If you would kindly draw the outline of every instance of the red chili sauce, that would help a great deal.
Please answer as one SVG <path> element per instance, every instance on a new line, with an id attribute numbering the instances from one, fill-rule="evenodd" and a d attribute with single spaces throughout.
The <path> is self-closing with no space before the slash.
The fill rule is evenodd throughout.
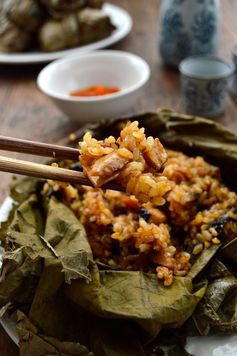
<path id="1" fill-rule="evenodd" d="M 120 88 L 116 87 L 108 87 L 100 85 L 96 85 L 96 86 L 89 87 L 77 90 L 70 92 L 69 96 L 75 96 L 75 97 L 79 96 L 81 97 L 96 96 L 100 96 L 115 93 L 121 90 Z"/>

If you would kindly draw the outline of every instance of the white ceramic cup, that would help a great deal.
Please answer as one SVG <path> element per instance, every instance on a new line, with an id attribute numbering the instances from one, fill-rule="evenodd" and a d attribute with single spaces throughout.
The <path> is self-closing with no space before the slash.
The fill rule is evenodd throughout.
<path id="1" fill-rule="evenodd" d="M 234 68 L 233 64 L 228 62 L 221 58 L 213 56 L 193 56 L 185 59 L 181 62 L 179 67 L 181 74 L 183 103 L 187 113 L 211 118 L 221 116 L 224 112 L 225 102 L 232 77 L 234 72 Z"/>

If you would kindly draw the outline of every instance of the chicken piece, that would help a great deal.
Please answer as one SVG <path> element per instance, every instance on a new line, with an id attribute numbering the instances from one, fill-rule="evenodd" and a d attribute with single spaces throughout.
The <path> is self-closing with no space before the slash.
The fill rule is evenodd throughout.
<path id="1" fill-rule="evenodd" d="M 154 138 L 150 136 L 146 140 L 146 141 L 141 144 L 141 150 L 144 158 L 148 166 L 158 171 L 166 161 L 167 159 L 167 154 L 163 146 L 158 138 Z M 143 148 L 144 145 L 144 150 Z"/>
<path id="2" fill-rule="evenodd" d="M 97 161 L 96 159 L 91 166 L 83 165 L 84 171 L 95 187 L 99 187 L 108 182 L 116 178 L 124 167 L 126 166 L 126 164 L 132 160 L 133 156 L 131 152 L 123 148 L 121 148 L 106 155 L 101 157 Z M 80 162 L 83 164 L 83 161 Z"/>

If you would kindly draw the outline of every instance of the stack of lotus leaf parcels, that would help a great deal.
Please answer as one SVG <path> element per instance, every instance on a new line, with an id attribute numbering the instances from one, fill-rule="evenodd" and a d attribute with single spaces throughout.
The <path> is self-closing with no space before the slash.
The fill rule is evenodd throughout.
<path id="1" fill-rule="evenodd" d="M 0 0 L 0 50 L 7 53 L 28 51 L 36 48 L 46 52 L 62 50 L 94 42 L 109 36 L 114 31 L 115 27 L 112 23 L 110 18 L 102 9 L 103 1 L 99 0 L 55 0 Z"/>

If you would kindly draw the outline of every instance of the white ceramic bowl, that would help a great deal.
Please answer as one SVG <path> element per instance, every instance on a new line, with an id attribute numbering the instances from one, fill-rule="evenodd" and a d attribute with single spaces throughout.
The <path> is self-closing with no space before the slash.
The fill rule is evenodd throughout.
<path id="1" fill-rule="evenodd" d="M 82 123 L 89 121 L 94 121 L 105 118 L 115 117 L 128 112 L 132 109 L 141 93 L 141 90 L 149 78 L 150 74 L 150 70 L 148 64 L 141 58 L 133 54 L 126 52 L 111 50 L 103 50 L 81 55 L 73 55 L 53 62 L 45 67 L 39 74 L 37 81 L 39 87 L 57 106 L 62 111 L 70 118 Z M 121 88 L 119 92 L 102 96 L 84 97 L 73 97 L 69 95 L 71 91 L 95 85 L 114 86 Z"/>

